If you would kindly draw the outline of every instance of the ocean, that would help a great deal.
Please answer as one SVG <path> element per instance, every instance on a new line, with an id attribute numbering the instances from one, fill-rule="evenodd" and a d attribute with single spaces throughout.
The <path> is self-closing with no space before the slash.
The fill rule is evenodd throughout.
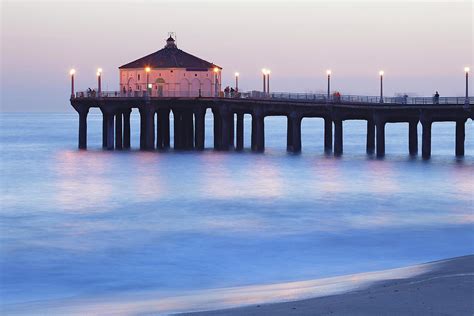
<path id="1" fill-rule="evenodd" d="M 382 160 L 365 154 L 365 121 L 348 121 L 344 123 L 344 154 L 338 158 L 323 152 L 323 120 L 315 118 L 302 119 L 302 154 L 286 153 L 286 119 L 274 117 L 265 119 L 265 152 L 217 152 L 212 149 L 212 115 L 208 112 L 206 119 L 206 150 L 202 152 L 191 151 L 139 152 L 139 117 L 132 113 L 132 149 L 128 151 L 106 151 L 101 148 L 101 114 L 93 109 L 88 118 L 88 151 L 77 150 L 78 118 L 76 113 L 52 114 L 13 113 L 0 115 L 1 183 L 0 218 L 0 311 L 34 302 L 52 302 L 67 299 L 98 299 L 111 296 L 131 300 L 138 293 L 148 292 L 163 296 L 229 287 L 298 281 L 391 268 L 474 253 L 474 129 L 471 119 L 466 124 L 466 157 L 457 159 L 454 154 L 454 123 L 433 123 L 431 160 L 408 156 L 408 124 L 386 124 L 386 155 Z M 250 148 L 250 117 L 245 118 L 245 147 Z M 419 151 L 421 155 L 421 126 L 419 126 Z"/>

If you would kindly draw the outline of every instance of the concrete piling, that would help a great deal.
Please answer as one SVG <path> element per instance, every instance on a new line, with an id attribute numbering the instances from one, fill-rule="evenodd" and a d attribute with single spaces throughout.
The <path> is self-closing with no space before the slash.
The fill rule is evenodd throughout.
<path id="1" fill-rule="evenodd" d="M 375 142 L 376 136 L 376 128 L 374 120 L 368 118 L 367 122 L 367 126 L 366 145 L 366 153 L 372 155 L 370 154 L 374 154 L 376 146 Z"/>
<path id="2" fill-rule="evenodd" d="M 333 123 L 331 118 L 329 117 L 325 117 L 324 120 L 324 148 L 325 152 L 331 152 L 333 147 L 332 145 L 333 141 L 333 126 L 332 128 Z"/>
<path id="3" fill-rule="evenodd" d="M 418 121 L 410 121 L 409 124 L 409 154 L 412 155 L 417 155 L 418 151 L 418 133 L 417 129 Z"/>
<path id="4" fill-rule="evenodd" d="M 375 121 L 377 122 L 375 123 L 376 127 L 376 153 L 377 157 L 383 157 L 385 154 L 385 127 L 386 123 L 384 120 L 380 119 Z"/>
<path id="5" fill-rule="evenodd" d="M 87 147 L 87 121 L 88 109 L 86 109 L 79 112 L 79 128 L 78 145 L 79 149 L 86 149 Z"/>
<path id="6" fill-rule="evenodd" d="M 459 120 L 457 121 L 456 122 L 456 133 L 455 148 L 455 152 L 456 156 L 461 157 L 459 156 L 464 156 L 465 133 L 465 120 Z"/>
<path id="7" fill-rule="evenodd" d="M 131 109 L 127 109 L 123 111 L 123 148 L 126 149 L 130 149 L 131 145 L 131 140 L 130 142 L 131 137 L 130 118 L 131 113 Z"/>
<path id="8" fill-rule="evenodd" d="M 341 119 L 333 120 L 334 124 L 334 154 L 338 156 L 338 155 L 342 155 L 343 151 L 343 122 Z"/>
<path id="9" fill-rule="evenodd" d="M 243 150 L 244 146 L 244 113 L 237 113 L 237 120 L 236 125 L 237 123 L 236 132 L 236 149 L 239 150 Z"/>
<path id="10" fill-rule="evenodd" d="M 431 155 L 431 133 L 432 121 L 430 120 L 423 120 L 421 121 L 422 125 L 422 158 L 425 159 L 429 159 Z"/>

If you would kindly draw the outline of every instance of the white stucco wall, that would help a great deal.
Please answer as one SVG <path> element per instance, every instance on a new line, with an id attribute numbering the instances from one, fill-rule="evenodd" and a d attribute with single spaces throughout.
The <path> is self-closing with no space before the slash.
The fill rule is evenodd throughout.
<path id="1" fill-rule="evenodd" d="M 188 71 L 183 68 L 162 68 L 160 69 L 152 69 L 149 74 L 149 83 L 152 84 L 152 96 L 198 96 L 201 88 L 201 96 L 215 96 L 216 74 L 212 68 L 205 71 Z M 147 75 L 144 69 L 120 69 L 120 91 L 124 91 L 128 92 L 133 91 L 146 91 Z M 221 70 L 217 74 L 217 91 L 221 91 Z"/>

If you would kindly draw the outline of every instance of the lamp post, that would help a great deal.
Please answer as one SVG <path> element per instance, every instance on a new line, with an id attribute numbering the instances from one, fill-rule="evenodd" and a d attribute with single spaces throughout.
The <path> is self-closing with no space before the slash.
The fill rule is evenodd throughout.
<path id="1" fill-rule="evenodd" d="M 267 70 L 267 88 L 266 90 L 267 94 L 270 94 L 270 75 L 271 71 L 269 70 Z"/>
<path id="2" fill-rule="evenodd" d="M 215 75 L 215 97 L 218 97 L 218 78 L 219 68 L 217 67 L 215 67 L 213 71 L 214 71 Z"/>
<path id="3" fill-rule="evenodd" d="M 235 74 L 235 91 L 238 92 L 238 84 L 239 74 L 237 71 Z"/>
<path id="4" fill-rule="evenodd" d="M 71 79 L 71 98 L 75 98 L 74 97 L 75 92 L 74 85 L 75 69 L 71 69 L 69 73 L 70 73 Z"/>
<path id="5" fill-rule="evenodd" d="M 470 69 L 469 67 L 465 67 L 464 69 L 465 73 L 465 106 L 468 106 L 469 104 L 468 86 L 469 74 Z"/>
<path id="6" fill-rule="evenodd" d="M 102 93 L 101 92 L 101 82 L 102 68 L 98 68 L 97 72 L 98 82 L 98 94 Z"/>
<path id="7" fill-rule="evenodd" d="M 266 91 L 266 71 L 268 71 L 264 68 L 262 69 L 263 81 L 263 92 L 265 95 Z"/>
<path id="8" fill-rule="evenodd" d="M 149 81 L 149 74 L 151 70 L 150 66 L 145 68 L 146 76 L 146 91 L 148 96 L 150 92 Z"/>
<path id="9" fill-rule="evenodd" d="M 332 72 L 331 70 L 327 70 L 326 72 L 327 76 L 327 99 L 329 102 L 330 96 L 330 80 Z"/>
<path id="10" fill-rule="evenodd" d="M 380 72 L 379 70 L 380 82 L 380 103 L 384 103 L 383 96 L 383 80 L 384 72 L 382 69 Z"/>

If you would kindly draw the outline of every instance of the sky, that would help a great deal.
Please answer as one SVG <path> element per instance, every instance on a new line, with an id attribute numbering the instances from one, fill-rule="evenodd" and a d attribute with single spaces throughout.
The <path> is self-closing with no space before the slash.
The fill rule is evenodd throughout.
<path id="1" fill-rule="evenodd" d="M 139 1 L 43 1 L 1 0 L 1 112 L 73 112 L 69 102 L 70 85 L 69 68 L 76 68 L 76 91 L 96 87 L 96 68 L 103 68 L 103 90 L 118 90 L 118 67 L 164 47 L 169 32 L 176 32 L 178 48 L 223 67 L 223 85 L 233 85 L 235 71 L 240 72 L 239 89 L 244 91 L 261 89 L 261 68 L 271 69 L 271 91 L 276 92 L 324 92 L 326 88 L 326 69 L 332 69 L 332 87 L 343 94 L 378 95 L 378 71 L 384 69 L 384 95 L 389 96 L 400 93 L 423 96 L 432 95 L 437 89 L 441 96 L 464 96 L 464 66 L 473 67 L 473 1 L 411 1 L 407 0 L 349 1 L 271 1 L 267 0 L 239 1 Z"/>

